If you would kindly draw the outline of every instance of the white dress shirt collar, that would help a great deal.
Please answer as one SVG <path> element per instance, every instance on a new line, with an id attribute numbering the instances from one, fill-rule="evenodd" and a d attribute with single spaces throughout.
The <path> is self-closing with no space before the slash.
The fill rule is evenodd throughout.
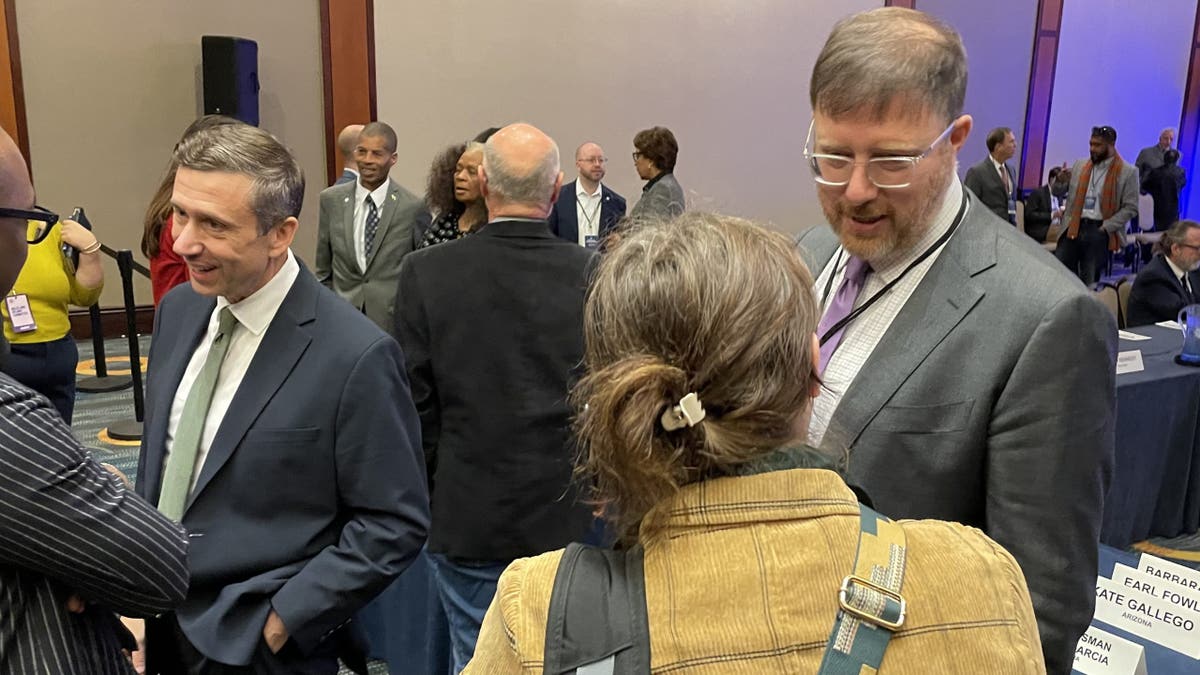
<path id="1" fill-rule="evenodd" d="M 592 199 L 601 195 L 603 190 L 602 183 L 598 182 L 595 194 L 588 194 L 585 189 L 581 180 L 577 179 L 576 182 L 576 195 L 582 199 Z"/>
<path id="2" fill-rule="evenodd" d="M 236 303 L 230 303 L 225 297 L 218 297 L 213 317 L 223 308 L 228 306 L 239 324 L 257 336 L 261 336 L 265 331 L 273 319 L 299 274 L 299 265 L 290 249 L 282 266 L 270 280 L 251 295 Z"/>
<path id="3" fill-rule="evenodd" d="M 1184 275 L 1186 273 L 1183 269 L 1176 265 L 1173 261 L 1168 255 L 1163 255 L 1164 259 L 1167 263 L 1172 271 L 1176 279 L 1181 279 Z"/>
<path id="4" fill-rule="evenodd" d="M 356 204 L 360 205 L 364 203 L 368 195 L 370 196 L 377 209 L 381 212 L 387 195 L 390 179 L 383 181 L 380 186 L 375 189 L 370 191 L 362 185 L 361 180 L 356 182 Z"/>

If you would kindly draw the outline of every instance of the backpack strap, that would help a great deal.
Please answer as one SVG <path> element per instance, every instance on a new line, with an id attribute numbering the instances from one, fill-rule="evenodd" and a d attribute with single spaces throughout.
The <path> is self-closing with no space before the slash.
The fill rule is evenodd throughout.
<path id="1" fill-rule="evenodd" d="M 642 549 L 639 545 L 625 551 L 616 551 L 573 543 L 565 549 L 557 571 L 549 605 L 543 671 L 547 675 L 644 675 L 650 672 L 648 621 L 646 607 Z"/>
<path id="2" fill-rule="evenodd" d="M 843 580 L 839 592 L 839 610 L 828 641 L 818 675 L 857 675 L 874 672 L 879 669 L 892 634 L 904 624 L 906 613 L 906 603 L 900 592 L 904 574 L 906 554 L 906 537 L 901 526 L 860 504 L 860 535 L 853 572 Z"/>

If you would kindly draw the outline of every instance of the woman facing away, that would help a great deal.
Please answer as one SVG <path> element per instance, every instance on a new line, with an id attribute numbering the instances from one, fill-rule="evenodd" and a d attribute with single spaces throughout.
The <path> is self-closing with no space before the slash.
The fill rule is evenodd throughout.
<path id="1" fill-rule="evenodd" d="M 650 668 L 659 673 L 818 673 L 834 628 L 849 632 L 850 643 L 889 634 L 879 670 L 883 675 L 915 673 L 1044 673 L 1045 669 L 1030 597 L 1022 573 L 1012 556 L 978 530 L 940 520 L 892 522 L 869 517 L 828 459 L 804 445 L 813 397 L 819 393 L 816 301 L 811 276 L 788 238 L 735 218 L 690 212 L 677 220 L 636 228 L 601 261 L 584 313 L 586 375 L 576 389 L 581 478 L 589 481 L 625 549 L 642 552 Z M 502 576 L 467 673 L 541 673 L 546 655 L 548 614 L 562 550 L 513 562 Z M 839 589 L 848 584 L 847 602 L 861 612 L 864 582 L 847 579 L 873 561 L 875 547 L 859 548 L 862 542 L 895 539 L 901 543 L 869 578 L 896 594 L 871 621 L 900 623 L 894 632 L 875 629 L 839 610 Z"/>

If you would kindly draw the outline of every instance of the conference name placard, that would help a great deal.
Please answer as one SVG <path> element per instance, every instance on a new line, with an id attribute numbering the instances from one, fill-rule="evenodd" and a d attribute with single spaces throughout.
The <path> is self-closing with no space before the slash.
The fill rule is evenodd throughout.
<path id="1" fill-rule="evenodd" d="M 1138 570 L 1176 586 L 1181 587 L 1194 598 L 1200 597 L 1200 571 L 1145 553 L 1139 556 Z"/>
<path id="2" fill-rule="evenodd" d="M 1078 642 L 1073 665 L 1073 669 L 1085 675 L 1147 675 L 1144 646 L 1103 630 L 1091 625 Z"/>
<path id="3" fill-rule="evenodd" d="M 1124 568 L 1139 576 L 1129 576 L 1128 572 L 1123 573 L 1114 568 L 1114 577 L 1123 574 L 1124 581 L 1097 577 L 1095 619 L 1194 658 L 1200 659 L 1200 612 L 1179 607 L 1136 587 L 1146 588 L 1148 582 L 1144 582 L 1138 577 L 1153 578 L 1130 568 Z"/>

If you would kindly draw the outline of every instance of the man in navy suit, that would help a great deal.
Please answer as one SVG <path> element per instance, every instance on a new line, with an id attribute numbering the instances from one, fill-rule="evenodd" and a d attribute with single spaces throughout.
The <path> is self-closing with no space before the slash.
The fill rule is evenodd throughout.
<path id="1" fill-rule="evenodd" d="M 549 227 L 553 233 L 563 239 L 595 250 L 626 212 L 626 199 L 600 183 L 606 172 L 607 159 L 601 147 L 594 142 L 586 142 L 577 149 L 575 156 L 578 179 L 562 186 L 559 196 L 548 218 Z"/>
<path id="2" fill-rule="evenodd" d="M 365 667 L 358 628 L 350 618 L 403 571 L 423 546 L 430 517 L 417 420 L 397 343 L 356 309 L 322 286 L 291 252 L 305 182 L 295 158 L 268 132 L 240 123 L 204 130 L 181 143 L 174 156 L 179 167 L 173 191 L 175 250 L 188 264 L 191 282 L 168 293 L 157 310 L 146 399 L 145 429 L 138 470 L 139 492 L 189 531 L 191 587 L 175 613 L 147 623 L 148 672 L 201 674 L 248 673 L 333 675 L 340 655 L 351 666 Z"/>
<path id="3" fill-rule="evenodd" d="M 1200 223 L 1190 220 L 1182 220 L 1175 223 L 1165 232 L 1157 245 L 1161 254 L 1148 263 L 1136 277 L 1129 299 L 1128 316 L 1130 326 L 1146 325 L 1165 320 L 1176 320 L 1180 308 L 1200 301 L 1200 264 Z"/>

